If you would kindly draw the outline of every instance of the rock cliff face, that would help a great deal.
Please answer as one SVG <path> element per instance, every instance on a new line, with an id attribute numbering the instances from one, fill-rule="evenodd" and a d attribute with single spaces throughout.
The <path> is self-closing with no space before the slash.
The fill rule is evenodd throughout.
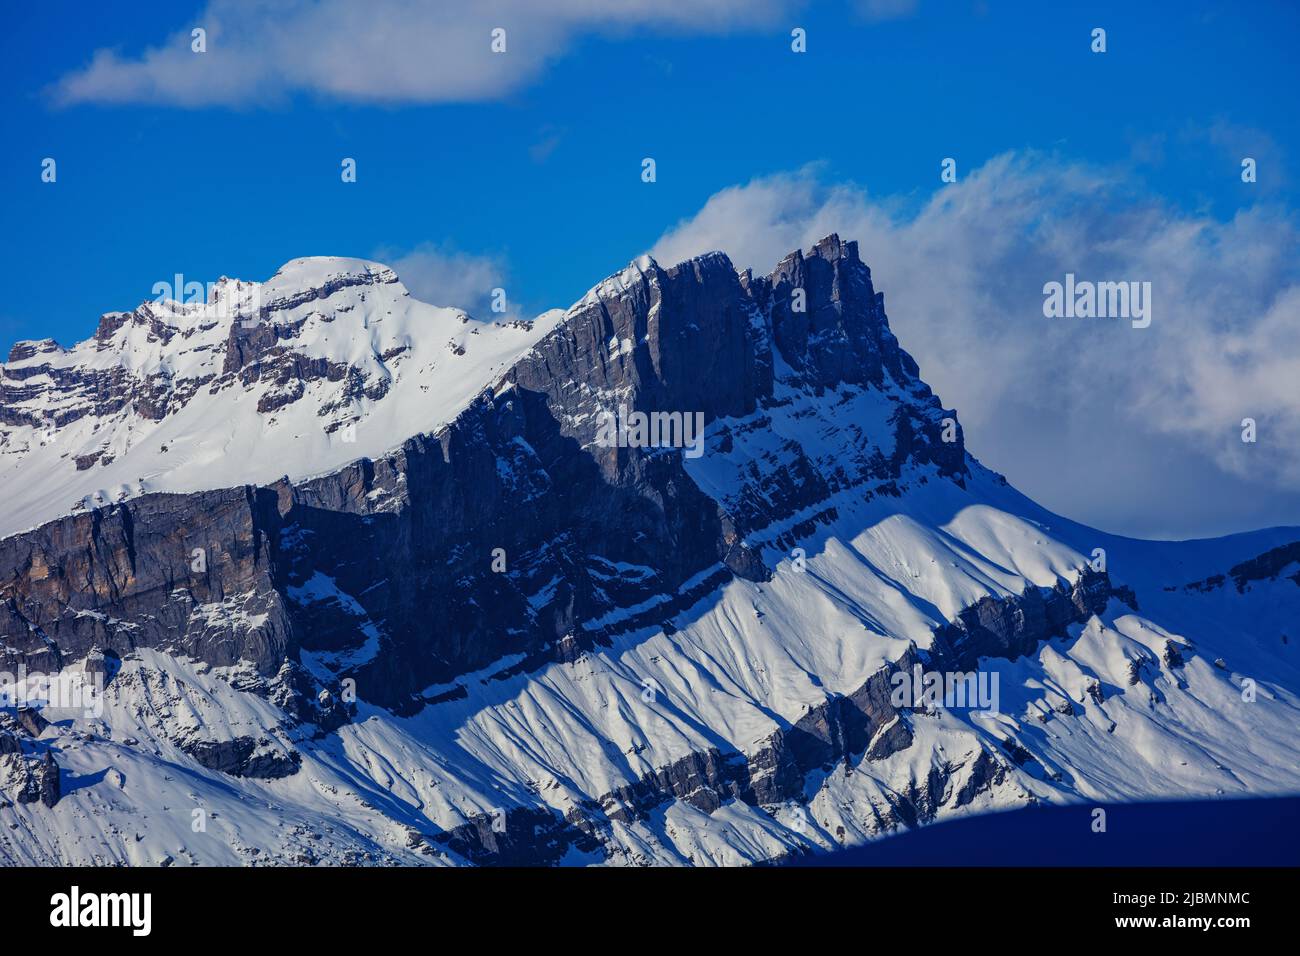
<path id="1" fill-rule="evenodd" d="M 1175 607 L 1158 626 L 1138 618 L 1138 593 L 1084 562 L 1097 534 L 1082 528 L 1054 538 L 1041 514 L 967 454 L 956 413 L 943 407 L 898 343 L 856 244 L 832 236 L 755 277 L 716 253 L 666 268 L 645 257 L 597 286 L 563 315 L 495 330 L 485 359 L 471 327 L 437 354 L 408 333 L 410 315 L 460 328 L 468 317 L 414 304 L 386 268 L 299 260 L 266 286 L 251 320 L 218 325 L 201 308 L 184 323 L 150 308 L 106 316 L 92 345 L 19 344 L 0 383 L 3 442 L 50 421 L 31 409 L 63 389 L 76 412 L 61 428 L 136 414 L 165 429 L 243 391 L 256 428 L 317 429 L 316 442 L 342 440 L 343 429 L 412 421 L 441 364 L 474 361 L 480 380 L 455 379 L 466 400 L 441 428 L 387 433 L 382 452 L 321 470 L 268 430 L 267 455 L 290 458 L 281 478 L 172 494 L 129 489 L 0 540 L 0 671 L 52 673 L 76 668 L 105 684 L 103 712 L 48 726 L 34 711 L 0 729 L 6 793 L 64 811 L 60 773 L 91 777 L 106 760 L 117 806 L 174 760 L 213 785 L 206 799 L 220 803 L 236 785 L 296 821 L 252 840 L 253 820 L 196 860 L 509 863 L 758 862 L 867 838 L 961 809 L 1076 797 L 1083 789 L 1067 762 L 1095 759 L 1096 746 L 1063 756 L 1046 720 L 1074 720 L 1109 737 L 1116 767 L 1138 758 L 1123 740 L 1125 694 L 1142 694 L 1143 714 L 1178 693 L 1214 697 Z M 995 669 L 1034 691 L 997 725 L 955 720 L 947 709 L 894 702 L 894 678 L 917 667 L 940 673 Z M 55 481 L 161 459 L 158 449 L 92 437 L 60 458 L 29 449 L 21 461 L 59 462 Z M 145 334 L 151 345 L 205 356 L 170 381 L 88 360 Z M 1227 560 L 1242 598 L 1287 580 L 1296 546 L 1275 541 Z M 81 859 L 74 823 L 33 850 L 0 840 L 5 860 Z M 666 441 L 632 440 L 609 424 L 640 414 L 671 427 Z M 206 447 L 176 424 L 180 472 Z M 1252 765 L 1235 771 L 1263 788 L 1289 785 Z M 140 862 L 127 839 L 108 859 Z M 224 282 L 216 295 L 249 296 L 244 284 Z M 240 805 L 222 802 L 223 817 L 239 821 Z"/>
<path id="2" fill-rule="evenodd" d="M 164 647 L 219 666 L 248 660 L 264 672 L 273 672 L 289 651 L 291 636 L 283 598 L 272 582 L 277 539 L 273 534 L 274 496 L 250 487 L 192 495 L 156 495 L 71 516 L 5 540 L 0 546 L 5 601 L 2 607 L 4 667 L 12 672 L 21 663 L 31 670 L 55 671 L 98 648 L 122 655 L 138 647 Z"/>
<path id="3" fill-rule="evenodd" d="M 323 478 L 192 494 L 149 496 L 74 515 L 0 542 L 0 644 L 10 666 L 57 668 L 98 648 L 126 654 L 135 647 L 160 647 L 220 667 L 248 661 L 268 679 L 302 650 L 353 656 L 378 631 L 380 649 L 334 676 L 355 678 L 363 698 L 404 713 L 420 708 L 422 690 L 517 653 L 527 666 L 570 658 L 603 636 L 588 625 L 620 609 L 678 593 L 692 577 L 710 571 L 762 581 L 770 573 L 744 537 L 829 497 L 833 491 L 872 483 L 896 494 L 904 465 L 935 465 L 939 474 L 960 481 L 966 456 L 953 412 L 944 412 L 899 346 L 855 244 L 829 237 L 804 256 L 796 251 L 769 278 L 741 275 L 718 253 L 666 269 L 644 259 L 599 286 L 566 319 L 439 434 L 416 436 L 377 460 L 363 459 Z M 687 470 L 680 450 L 653 447 L 605 447 L 596 440 L 603 412 L 700 413 L 716 445 L 732 442 L 731 428 L 759 429 L 771 409 L 788 405 L 785 388 L 821 395 L 845 385 L 895 391 L 902 397 L 889 414 L 888 455 L 868 438 L 827 475 L 794 440 L 777 468 L 741 475 L 728 507 L 704 493 Z M 247 358 L 226 357 L 227 372 L 251 367 Z M 942 441 L 942 418 L 953 419 L 952 441 Z"/>

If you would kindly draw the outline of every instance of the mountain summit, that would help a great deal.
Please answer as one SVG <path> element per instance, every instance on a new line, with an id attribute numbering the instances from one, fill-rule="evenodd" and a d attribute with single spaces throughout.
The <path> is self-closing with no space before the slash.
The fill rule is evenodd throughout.
<path id="1" fill-rule="evenodd" d="M 51 342 L 19 343 L 0 378 L 0 457 L 11 492 L 0 529 L 0 652 L 9 671 L 103 675 L 102 713 L 49 723 L 37 706 L 0 738 L 11 789 L 40 796 L 52 760 L 76 786 L 14 805 L 35 840 L 0 837 L 0 860 L 150 863 L 182 846 L 194 862 L 746 863 L 849 845 L 951 814 L 1044 802 L 1300 790 L 1294 734 L 1300 689 L 1292 632 L 1300 584 L 1300 529 L 1276 529 L 1214 541 L 1158 544 L 1113 537 L 1045 512 L 968 454 L 956 412 L 943 407 L 895 336 L 857 244 L 831 236 L 757 277 L 716 252 L 666 268 L 643 256 L 569 307 L 526 322 L 491 322 L 413 301 L 391 269 L 359 260 L 295 259 L 264 285 L 223 281 L 199 304 L 154 303 L 103 317 L 97 336 L 66 351 Z M 959 702 L 921 692 L 938 684 L 980 692 Z M 699 456 L 686 449 L 695 421 L 703 426 Z M 196 807 L 210 819 L 202 835 L 189 828 Z"/>
<path id="2" fill-rule="evenodd" d="M 291 260 L 264 284 L 227 279 L 188 291 L 162 282 L 181 301 L 161 295 L 131 311 L 104 314 L 94 336 L 65 351 L 53 341 L 17 343 L 0 372 L 0 473 L 15 492 L 0 524 L 0 533 L 10 533 L 57 516 L 160 491 L 185 492 L 320 473 L 365 455 L 379 455 L 411 435 L 443 426 L 482 388 L 559 321 L 559 310 L 529 322 L 476 320 L 460 309 L 430 306 L 413 300 L 390 268 L 363 260 L 319 257 Z"/>

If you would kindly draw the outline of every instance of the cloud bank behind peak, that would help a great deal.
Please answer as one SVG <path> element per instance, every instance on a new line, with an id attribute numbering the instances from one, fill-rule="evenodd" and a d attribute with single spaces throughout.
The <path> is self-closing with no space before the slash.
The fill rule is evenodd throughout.
<path id="1" fill-rule="evenodd" d="M 960 411 L 973 452 L 1047 507 L 1110 531 L 1155 537 L 1192 537 L 1278 524 L 1300 524 L 1300 251 L 1300 227 L 1284 209 L 1256 204 L 1223 221 L 1175 209 L 1143 190 L 1124 173 L 1026 152 L 997 156 L 909 212 L 900 202 L 875 199 L 855 183 L 830 183 L 825 169 L 815 165 L 719 190 L 697 213 L 665 232 L 650 251 L 660 262 L 674 262 L 713 249 L 727 250 L 737 267 L 765 272 L 793 247 L 806 248 L 830 231 L 856 240 L 886 300 L 894 330 L 943 400 Z M 1046 318 L 1043 285 L 1063 281 L 1069 272 L 1082 281 L 1151 282 L 1153 322 L 1144 330 L 1118 319 Z M 1243 418 L 1258 422 L 1258 442 L 1241 442 Z"/>

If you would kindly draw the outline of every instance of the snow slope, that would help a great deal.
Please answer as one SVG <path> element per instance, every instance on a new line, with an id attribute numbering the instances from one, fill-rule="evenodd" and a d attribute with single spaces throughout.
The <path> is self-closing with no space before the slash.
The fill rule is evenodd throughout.
<path id="1" fill-rule="evenodd" d="M 15 345 L 14 359 L 0 367 L 0 394 L 9 422 L 0 424 L 0 476 L 9 494 L 0 515 L 0 537 L 15 533 L 77 509 L 157 491 L 184 492 L 310 476 L 386 451 L 413 434 L 432 431 L 448 421 L 508 366 L 558 323 L 564 313 L 555 309 L 528 323 L 479 320 L 458 309 L 432 306 L 413 300 L 390 268 L 364 260 L 320 257 L 292 260 L 264 284 L 222 280 L 207 303 L 146 302 L 133 312 L 106 314 L 98 335 L 65 350 L 51 340 Z M 264 374 L 250 381 L 259 360 L 277 370 L 290 362 L 313 363 L 328 370 L 298 393 L 296 380 Z M 96 462 L 79 471 L 76 460 L 96 455 Z M 241 364 L 241 350 L 255 355 Z"/>
<path id="2" fill-rule="evenodd" d="M 674 618 L 675 633 L 649 628 L 620 636 L 613 645 L 529 675 L 492 679 L 499 666 L 459 681 L 468 694 L 404 719 L 363 704 L 355 722 L 318 741 L 277 729 L 283 718 L 268 701 L 232 688 L 231 675 L 146 650 L 109 683 L 102 719 L 76 717 L 47 728 L 37 743 L 55 748 L 65 774 L 65 797 L 53 808 L 16 804 L 0 810 L 0 857 L 8 862 L 141 863 L 373 862 L 464 863 L 431 836 L 505 807 L 540 805 L 565 813 L 690 753 L 711 747 L 753 754 L 768 736 L 835 694 L 846 694 L 912 643 L 926 647 L 947 609 L 976 594 L 1004 594 L 1070 574 L 1083 559 L 1077 525 L 1058 538 L 1042 528 L 1043 511 L 1004 510 L 1013 494 L 985 471 L 966 489 L 934 481 L 904 502 L 862 503 L 840 497 L 841 518 L 806 542 L 807 571 L 796 574 L 787 559 L 769 584 L 737 580 Z M 732 799 L 711 815 L 679 801 L 666 804 L 642 820 L 608 822 L 609 854 L 574 854 L 567 863 L 737 864 L 770 859 L 797 849 L 850 845 L 892 829 L 895 796 L 923 784 L 936 766 L 945 768 L 946 794 L 935 794 L 942 817 L 1028 803 L 1300 792 L 1296 729 L 1300 713 L 1300 671 L 1276 629 L 1295 584 L 1281 577 L 1239 593 L 1159 592 L 1154 611 L 1134 612 L 1120 604 L 1017 662 L 985 660 L 1001 682 L 998 715 L 944 709 L 910 717 L 916 743 L 880 762 L 864 759 L 810 777 L 800 804 L 757 807 Z M 303 770 L 281 781 L 238 780 L 199 766 L 177 743 L 196 733 L 216 737 L 267 733 L 303 755 Z M 994 754 L 1003 777 L 962 806 L 952 803 L 981 753 Z M 1279 534 L 1263 533 L 1230 541 L 1218 555 L 1225 562 L 1266 547 Z M 1187 663 L 1175 669 L 1161 662 L 1166 640 L 1182 645 Z M 1116 553 L 1141 553 L 1146 543 L 1106 539 Z M 1012 739 L 1033 757 L 1019 766 L 1006 756 Z M 1258 681 L 1256 701 L 1242 701 L 1242 678 Z M 1167 576 L 1146 583 L 1182 582 L 1181 568 L 1166 563 Z M 1136 684 L 1128 683 L 1134 658 L 1148 662 Z M 196 808 L 207 814 L 207 831 L 190 829 Z M 1087 690 L 1094 680 L 1105 689 L 1100 703 Z"/>

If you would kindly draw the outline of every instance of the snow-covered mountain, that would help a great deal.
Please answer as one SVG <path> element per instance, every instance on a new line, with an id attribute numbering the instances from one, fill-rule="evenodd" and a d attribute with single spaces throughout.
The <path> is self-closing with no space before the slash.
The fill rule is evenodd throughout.
<path id="1" fill-rule="evenodd" d="M 434 307 L 412 299 L 392 269 L 362 260 L 323 257 L 293 260 L 263 284 L 220 279 L 204 302 L 147 301 L 131 312 L 104 314 L 94 337 L 65 350 L 52 340 L 18 342 L 11 351 L 0 382 L 0 476 L 11 493 L 0 520 L 0 535 L 32 527 L 57 516 L 158 491 L 187 492 L 324 472 L 361 457 L 381 455 L 405 437 L 439 428 L 562 318 L 558 309 L 531 322 L 475 320 L 459 309 Z"/>
<path id="2" fill-rule="evenodd" d="M 755 277 L 714 253 L 666 269 L 643 257 L 571 306 L 527 323 L 491 323 L 412 301 L 388 268 L 355 260 L 297 259 L 262 286 L 224 281 L 206 306 L 154 305 L 105 316 L 96 337 L 66 351 L 51 342 L 18 344 L 0 379 L 0 453 L 9 492 L 0 516 L 0 665 L 7 671 L 103 675 L 102 713 L 34 706 L 4 717 L 0 733 L 0 860 L 12 862 L 741 864 L 849 845 L 942 817 L 1039 802 L 1300 793 L 1300 680 L 1294 628 L 1300 600 L 1300 528 L 1279 528 L 1204 542 L 1143 542 L 1106 535 L 1042 510 L 966 453 L 956 412 L 943 408 L 895 337 L 856 245 L 832 236 Z M 603 438 L 604 413 L 620 409 L 705 421 L 703 453 Z M 972 708 L 896 697 L 919 674 L 969 674 L 996 690 L 995 706 Z"/>

